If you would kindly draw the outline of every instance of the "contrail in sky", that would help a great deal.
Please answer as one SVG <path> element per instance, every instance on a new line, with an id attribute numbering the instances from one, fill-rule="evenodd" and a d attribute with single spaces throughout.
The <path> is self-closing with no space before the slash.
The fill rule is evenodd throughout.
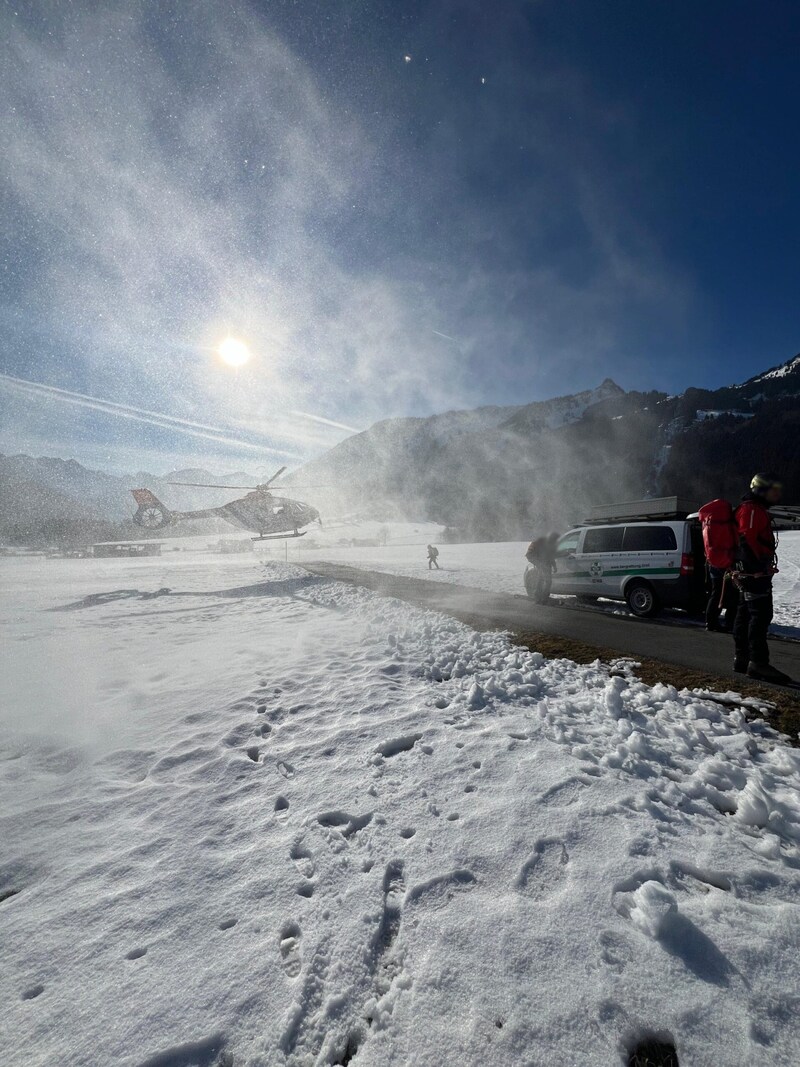
<path id="1" fill-rule="evenodd" d="M 457 339 L 451 336 L 436 330 L 432 330 L 432 333 L 442 338 L 452 342 L 456 344 L 462 343 Z"/>
<path id="2" fill-rule="evenodd" d="M 311 420 L 317 423 L 344 430 L 353 433 L 360 433 L 361 431 L 348 425 L 319 416 L 296 410 L 292 410 L 289 414 L 295 416 Z"/>
<path id="3" fill-rule="evenodd" d="M 231 437 L 225 429 L 203 423 L 107 400 L 0 373 L 0 383 L 32 395 L 43 396 L 88 409 L 167 429 L 238 448 L 243 448 L 261 452 L 267 452 L 280 456 L 296 456 L 297 454 Z"/>

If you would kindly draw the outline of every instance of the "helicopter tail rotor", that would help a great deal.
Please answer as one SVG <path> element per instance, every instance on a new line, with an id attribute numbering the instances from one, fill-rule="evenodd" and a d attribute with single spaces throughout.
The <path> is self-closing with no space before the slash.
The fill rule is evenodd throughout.
<path id="1" fill-rule="evenodd" d="M 138 507 L 133 517 L 133 521 L 142 528 L 152 530 L 159 530 L 171 524 L 173 518 L 172 514 L 150 490 L 142 489 L 131 490 Z"/>

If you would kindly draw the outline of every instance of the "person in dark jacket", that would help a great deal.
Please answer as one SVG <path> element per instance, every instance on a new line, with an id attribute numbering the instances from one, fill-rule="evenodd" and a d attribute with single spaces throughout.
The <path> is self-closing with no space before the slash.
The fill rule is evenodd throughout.
<path id="1" fill-rule="evenodd" d="M 543 604 L 548 603 L 552 582 L 552 575 L 556 568 L 556 548 L 559 535 L 554 533 L 546 537 L 538 538 L 531 542 L 526 553 L 526 558 L 533 568 L 533 573 L 530 578 L 526 578 L 526 587 L 530 596 L 538 603 Z"/>
<path id="2" fill-rule="evenodd" d="M 544 585 L 544 574 L 545 570 L 544 557 L 545 538 L 540 537 L 531 541 L 526 552 L 526 558 L 532 569 L 525 574 L 525 584 L 528 595 L 538 603 L 542 602 L 541 598 Z"/>
<path id="3" fill-rule="evenodd" d="M 733 629 L 735 648 L 734 670 L 756 679 L 783 684 L 792 681 L 789 677 L 771 665 L 767 637 L 773 614 L 772 578 L 777 571 L 776 556 L 777 542 L 769 509 L 780 502 L 782 495 L 782 484 L 772 475 L 758 474 L 752 479 L 749 492 L 745 494 L 735 514 L 739 543 L 739 567 L 737 581 L 739 592 L 739 603 Z"/>
<path id="4" fill-rule="evenodd" d="M 429 570 L 434 569 L 440 569 L 438 562 L 438 557 L 439 553 L 437 548 L 434 546 L 429 544 L 427 547 L 428 567 Z"/>

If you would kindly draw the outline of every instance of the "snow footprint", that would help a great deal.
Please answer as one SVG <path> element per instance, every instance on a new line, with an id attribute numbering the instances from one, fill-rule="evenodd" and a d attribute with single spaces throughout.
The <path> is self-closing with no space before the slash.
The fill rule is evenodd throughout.
<path id="1" fill-rule="evenodd" d="M 381 921 L 377 932 L 375 944 L 375 955 L 378 960 L 391 949 L 399 931 L 401 920 L 401 908 L 405 889 L 404 866 L 402 860 L 393 860 L 387 865 L 384 875 L 382 888 L 383 894 L 383 909 Z"/>
<path id="2" fill-rule="evenodd" d="M 402 919 L 402 909 L 405 891 L 404 863 L 396 859 L 389 862 L 384 873 L 382 888 L 383 905 L 380 922 L 375 932 L 372 947 L 372 974 L 378 996 L 386 993 L 393 980 L 398 974 L 402 964 L 401 956 L 397 955 L 394 948 L 400 930 Z"/>
<path id="3" fill-rule="evenodd" d="M 472 890 L 478 881 L 469 869 L 460 868 L 449 872 L 440 876 L 436 876 L 415 885 L 408 891 L 407 902 L 409 906 L 413 906 L 420 902 L 424 902 L 428 907 L 439 907 L 447 905 L 457 894 Z"/>
<path id="4" fill-rule="evenodd" d="M 603 930 L 598 939 L 601 951 L 602 962 L 617 972 L 621 973 L 634 956 L 634 948 L 628 938 L 611 930 Z"/>
<path id="5" fill-rule="evenodd" d="M 312 853 L 299 841 L 292 846 L 290 853 L 290 857 L 295 864 L 299 872 L 307 879 L 313 878 L 315 871 L 315 864 Z"/>
<path id="6" fill-rule="evenodd" d="M 360 815 L 352 814 L 338 809 L 317 814 L 317 822 L 324 828 L 346 839 L 351 837 L 363 830 L 373 819 L 373 811 L 368 811 Z"/>
<path id="7" fill-rule="evenodd" d="M 279 946 L 283 970 L 290 979 L 298 978 L 301 970 L 301 929 L 296 923 L 288 922 L 281 929 L 279 936 Z"/>
<path id="8" fill-rule="evenodd" d="M 306 974 L 294 1004 L 290 1009 L 286 1027 L 281 1040 L 281 1047 L 286 1057 L 293 1057 L 297 1048 L 301 1050 L 303 1063 L 315 1062 L 325 1036 L 325 1016 L 322 1010 L 326 998 L 328 969 L 330 964 L 329 938 L 324 938 L 317 946 L 306 966 Z M 288 937 L 298 937 L 289 931 Z"/>
<path id="9" fill-rule="evenodd" d="M 540 798 L 542 804 L 564 807 L 574 804 L 580 797 L 584 789 L 588 783 L 586 779 L 577 776 L 573 776 L 550 787 Z"/>
<path id="10" fill-rule="evenodd" d="M 523 865 L 516 879 L 516 887 L 519 891 L 536 899 L 544 899 L 557 891 L 566 874 L 569 861 L 569 854 L 563 841 L 557 838 L 542 838 L 535 844 L 533 853 Z"/>
<path id="11" fill-rule="evenodd" d="M 228 732 L 222 740 L 222 743 L 227 747 L 232 748 L 236 748 L 242 745 L 252 734 L 252 725 L 249 721 L 239 724 Z"/>

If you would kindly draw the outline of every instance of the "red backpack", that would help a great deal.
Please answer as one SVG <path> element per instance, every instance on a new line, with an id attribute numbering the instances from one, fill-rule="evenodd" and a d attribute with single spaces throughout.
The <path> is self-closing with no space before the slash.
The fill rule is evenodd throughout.
<path id="1" fill-rule="evenodd" d="M 722 499 L 716 499 L 702 506 L 698 513 L 702 528 L 702 533 L 705 552 L 709 565 L 715 568 L 726 569 L 732 566 L 735 562 L 738 544 L 738 534 L 733 507 L 729 501 Z"/>

